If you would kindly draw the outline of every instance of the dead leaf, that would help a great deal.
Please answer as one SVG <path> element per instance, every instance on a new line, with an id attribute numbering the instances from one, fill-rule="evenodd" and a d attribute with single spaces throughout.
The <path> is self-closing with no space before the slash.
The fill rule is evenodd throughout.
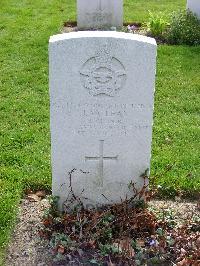
<path id="1" fill-rule="evenodd" d="M 95 240 L 91 240 L 87 243 L 89 244 L 91 248 L 95 248 L 96 246 L 96 241 Z"/>
<path id="2" fill-rule="evenodd" d="M 53 222 L 54 221 L 50 218 L 48 219 L 46 219 L 42 221 L 43 225 L 46 227 L 52 224 Z"/>
<path id="3" fill-rule="evenodd" d="M 33 194 L 33 191 L 30 189 L 26 189 L 25 192 L 26 195 L 31 194 Z"/>
<path id="4" fill-rule="evenodd" d="M 145 247 L 145 241 L 143 239 L 139 239 L 137 240 L 136 241 L 137 245 L 140 247 Z"/>
<path id="5" fill-rule="evenodd" d="M 129 257 L 133 257 L 135 256 L 135 252 L 131 245 L 131 241 L 133 241 L 129 238 L 125 238 L 127 239 L 119 240 L 118 244 L 116 241 L 113 245 L 120 251 L 118 252 L 122 252 L 124 253 Z"/>
<path id="6" fill-rule="evenodd" d="M 57 251 L 58 253 L 63 254 L 64 254 L 65 250 L 64 246 L 60 245 L 59 244 Z"/>
<path id="7" fill-rule="evenodd" d="M 27 194 L 27 199 L 33 202 L 37 202 L 41 200 L 36 194 L 29 194 L 28 196 Z"/>
<path id="8" fill-rule="evenodd" d="M 190 264 L 188 260 L 184 258 L 184 259 L 179 262 L 178 262 L 176 266 L 189 266 Z"/>
<path id="9" fill-rule="evenodd" d="M 43 190 L 39 191 L 38 191 L 34 194 L 41 198 L 44 198 L 46 196 L 46 192 Z"/>
<path id="10" fill-rule="evenodd" d="M 196 244 L 199 249 L 200 247 L 200 237 L 198 237 L 197 241 L 196 239 Z"/>

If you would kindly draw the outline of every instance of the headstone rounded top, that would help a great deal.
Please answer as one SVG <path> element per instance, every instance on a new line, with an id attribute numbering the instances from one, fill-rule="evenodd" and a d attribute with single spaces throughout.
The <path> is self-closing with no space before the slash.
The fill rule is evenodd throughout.
<path id="1" fill-rule="evenodd" d="M 87 38 L 104 38 L 102 37 L 109 38 L 113 38 L 134 40 L 140 42 L 149 43 L 147 44 L 157 45 L 156 42 L 157 41 L 153 38 L 147 37 L 142 35 L 129 33 L 122 32 L 108 31 L 79 31 L 77 32 L 73 32 L 69 33 L 59 34 L 51 36 L 49 42 L 52 43 L 56 42 L 70 39 Z"/>

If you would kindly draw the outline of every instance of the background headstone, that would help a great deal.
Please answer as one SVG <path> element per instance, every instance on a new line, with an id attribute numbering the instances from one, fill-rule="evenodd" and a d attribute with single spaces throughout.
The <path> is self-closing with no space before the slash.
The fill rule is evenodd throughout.
<path id="1" fill-rule="evenodd" d="M 85 205 L 91 204 L 94 206 L 118 202 L 132 195 L 132 190 L 129 190 L 128 184 L 132 181 L 137 183 L 137 187 L 142 187 L 144 181 L 141 176 L 150 166 L 153 113 L 154 91 L 156 59 L 156 40 L 146 37 L 132 34 L 116 32 L 93 32 L 89 31 L 56 35 L 51 37 L 49 46 L 50 60 L 50 86 L 51 120 L 52 167 L 53 181 L 53 194 L 60 197 L 60 205 L 69 200 L 75 195 L 81 199 Z"/>
<path id="2" fill-rule="evenodd" d="M 200 20 L 200 0 L 187 0 L 187 9 L 191 10 L 191 11 L 197 15 Z"/>
<path id="3" fill-rule="evenodd" d="M 79 29 L 86 29 L 90 28 L 94 29 L 96 28 L 117 27 L 122 27 L 123 25 L 123 0 L 77 0 L 77 24 Z"/>

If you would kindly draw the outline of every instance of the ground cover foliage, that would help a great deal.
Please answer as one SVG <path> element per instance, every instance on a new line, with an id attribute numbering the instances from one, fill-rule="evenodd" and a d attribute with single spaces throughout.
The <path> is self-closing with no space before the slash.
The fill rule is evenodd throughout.
<path id="1" fill-rule="evenodd" d="M 200 45 L 200 19 L 190 11 L 183 11 L 181 12 L 173 12 L 170 22 L 169 30 L 168 28 L 166 31 L 166 38 L 170 44 L 179 44 L 196 45 Z"/>
<path id="2" fill-rule="evenodd" d="M 65 20 L 76 20 L 75 0 L 63 1 L 36 0 L 31 2 L 27 0 L 8 0 L 0 3 L 0 40 L 1 44 L 0 51 L 0 98 L 0 118 L 1 122 L 0 137 L 0 258 L 2 254 L 2 249 L 7 244 L 11 229 L 14 224 L 18 205 L 25 189 L 42 189 L 51 190 L 50 149 L 49 116 L 48 73 L 48 42 L 49 36 L 60 32 Z M 157 179 L 161 196 L 174 197 L 179 194 L 192 197 L 199 192 L 199 181 L 200 165 L 198 152 L 200 148 L 199 119 L 200 93 L 199 88 L 200 56 L 200 47 L 176 46 L 177 47 L 164 45 L 158 47 L 158 59 L 153 138 L 153 147 L 151 172 Z M 153 12 L 160 11 L 171 12 L 180 8 L 185 8 L 185 0 L 170 1 L 166 0 L 139 1 L 125 0 L 125 20 L 127 24 L 133 21 L 143 22 L 148 20 L 149 16 L 148 9 Z"/>
<path id="3" fill-rule="evenodd" d="M 43 220 L 43 226 L 40 232 L 40 236 L 49 240 L 51 249 L 54 256 L 54 261 L 53 265 L 103 265 L 107 266 L 138 265 L 150 266 L 157 265 L 168 266 L 172 265 L 183 266 L 198 266 L 200 263 L 200 216 L 194 216 L 188 217 L 188 220 L 183 223 L 177 223 L 173 217 L 172 213 L 161 212 L 155 213 L 152 208 L 148 208 L 148 201 L 158 192 L 154 189 L 146 191 L 147 176 L 141 176 L 144 180 L 144 185 L 142 189 L 138 190 L 133 182 L 128 185 L 132 189 L 135 196 L 120 203 L 107 205 L 97 209 L 85 209 L 81 199 L 76 197 L 71 186 L 71 199 L 68 203 L 68 209 L 72 210 L 61 214 L 58 210 L 58 198 L 54 197 L 50 197 L 50 208 L 45 212 Z"/>
<path id="4" fill-rule="evenodd" d="M 200 20 L 195 14 L 188 10 L 183 10 L 181 11 L 177 11 L 167 16 L 163 13 L 154 13 L 149 12 L 149 22 L 143 25 L 141 32 L 146 34 L 148 36 L 156 38 L 157 42 L 179 45 L 184 45 L 182 44 L 191 45 L 200 45 Z M 135 27 L 129 26 L 130 30 Z M 138 30 L 136 27 L 136 34 Z"/>

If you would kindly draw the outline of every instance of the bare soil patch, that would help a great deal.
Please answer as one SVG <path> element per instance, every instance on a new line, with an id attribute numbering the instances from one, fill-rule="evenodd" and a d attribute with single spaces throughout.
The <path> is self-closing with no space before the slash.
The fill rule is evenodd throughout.
<path id="1" fill-rule="evenodd" d="M 7 251 L 6 266 L 38 266 L 51 265 L 52 258 L 48 246 L 48 241 L 44 240 L 39 237 L 39 232 L 41 228 L 41 222 L 44 210 L 50 205 L 46 199 L 42 199 L 36 195 L 33 195 L 23 199 L 19 208 L 19 212 L 17 222 L 17 224 L 13 233 L 12 238 Z"/>
<path id="2" fill-rule="evenodd" d="M 122 28 L 118 29 L 116 27 L 112 27 L 108 29 L 103 29 L 106 30 L 115 31 L 119 31 L 129 33 L 143 35 L 149 37 L 155 38 L 158 45 L 159 44 L 168 44 L 166 40 L 160 37 L 151 36 L 149 32 L 143 26 L 142 28 L 142 23 L 134 22 L 127 22 L 129 23 L 124 23 Z M 69 22 L 65 22 L 61 31 L 61 33 L 67 33 L 80 31 L 79 30 L 77 26 L 77 22 L 75 21 L 67 21 Z M 101 29 L 89 28 L 86 30 L 93 31 L 99 30 Z M 103 30 L 102 28 L 101 30 Z"/>

